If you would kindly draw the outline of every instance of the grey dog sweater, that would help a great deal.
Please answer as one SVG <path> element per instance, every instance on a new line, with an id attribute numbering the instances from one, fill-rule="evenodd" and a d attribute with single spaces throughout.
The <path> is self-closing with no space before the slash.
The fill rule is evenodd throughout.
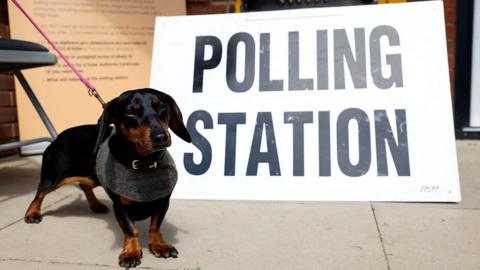
<path id="1" fill-rule="evenodd" d="M 153 201 L 160 198 L 168 196 L 173 190 L 177 181 L 177 172 L 174 161 L 166 149 L 161 152 L 158 158 L 158 164 L 156 168 L 136 170 L 126 166 L 119 162 L 114 158 L 109 150 L 109 141 L 114 133 L 113 131 L 111 136 L 100 145 L 96 160 L 96 173 L 99 181 L 104 188 L 134 201 L 141 202 Z"/>

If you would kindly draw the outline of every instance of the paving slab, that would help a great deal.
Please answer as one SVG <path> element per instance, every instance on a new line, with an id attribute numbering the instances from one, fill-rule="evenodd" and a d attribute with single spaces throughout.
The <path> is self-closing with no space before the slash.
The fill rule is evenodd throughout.
<path id="1" fill-rule="evenodd" d="M 67 269 L 72 270 L 108 270 L 115 269 L 111 266 L 96 265 L 80 264 L 62 263 L 56 262 L 52 262 L 32 261 L 18 260 L 12 259 L 14 260 L 0 260 L 0 270 L 26 269 L 45 270 L 63 270 Z"/>
<path id="2" fill-rule="evenodd" d="M 451 206 L 456 208 L 473 209 L 480 209 L 480 141 L 475 141 L 468 140 L 464 141 L 457 141 L 457 152 L 459 168 L 462 197 L 461 203 L 457 204 L 452 204 Z"/>
<path id="3" fill-rule="evenodd" d="M 391 270 L 403 269 L 407 270 L 416 269 L 443 269 L 447 270 L 456 269 L 480 269 L 480 235 L 477 230 L 480 223 L 480 211 L 473 209 L 458 209 L 434 207 L 405 207 L 399 204 L 389 205 L 385 204 L 377 205 L 375 207 L 376 215 L 383 241 L 389 264 Z"/>
<path id="4" fill-rule="evenodd" d="M 391 270 L 402 269 L 480 269 L 480 236 L 477 231 L 480 219 L 480 141 L 456 141 L 462 197 L 461 203 L 373 203 L 381 235 L 384 241 L 384 247 Z"/>
<path id="5" fill-rule="evenodd" d="M 3 159 L 0 159 L 0 202 L 2 202 L 15 197 L 29 193 L 35 190 L 39 182 L 41 161 L 37 158 L 7 158 Z"/>
<path id="6" fill-rule="evenodd" d="M 22 220 L 26 210 L 30 203 L 33 199 L 39 182 L 40 168 L 40 164 L 35 162 L 35 159 L 27 158 L 25 159 L 13 160 L 1 163 L 0 170 L 0 209 L 1 213 L 0 226 L 0 230 L 5 227 Z M 48 207 L 78 191 L 78 188 L 71 186 L 67 187 L 63 187 L 45 198 L 42 209 L 48 209 Z"/>
<path id="7" fill-rule="evenodd" d="M 366 203 L 300 203 L 196 201 L 172 200 L 165 224 L 162 226 L 166 239 L 177 247 L 180 252 L 179 259 L 158 259 L 148 252 L 147 221 L 139 223 L 144 256 L 141 266 L 154 269 L 348 269 L 353 265 L 358 269 L 387 269 L 386 263 L 370 205 Z M 20 222 L 0 231 L 0 259 L 11 264 L 28 264 L 32 262 L 51 263 L 76 267 L 105 266 L 116 267 L 123 240 L 123 236 L 114 218 L 112 213 L 101 215 L 91 213 L 83 194 L 80 191 L 50 207 L 45 213 L 44 219 L 41 224 L 30 225 Z M 100 189 L 99 196 L 104 202 L 110 204 Z"/>

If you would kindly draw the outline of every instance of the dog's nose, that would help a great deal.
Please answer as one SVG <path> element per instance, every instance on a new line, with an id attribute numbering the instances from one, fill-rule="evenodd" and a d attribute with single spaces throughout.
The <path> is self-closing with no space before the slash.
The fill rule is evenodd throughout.
<path id="1" fill-rule="evenodd" d="M 159 143 L 163 143 L 167 141 L 168 139 L 168 135 L 164 133 L 159 133 L 161 134 L 157 134 L 154 139 L 154 142 Z"/>

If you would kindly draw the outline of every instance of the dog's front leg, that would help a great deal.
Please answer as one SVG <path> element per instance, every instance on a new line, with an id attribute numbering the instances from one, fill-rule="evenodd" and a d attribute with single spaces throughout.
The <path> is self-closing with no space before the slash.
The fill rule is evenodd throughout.
<path id="1" fill-rule="evenodd" d="M 120 205 L 114 203 L 114 208 L 115 216 L 124 234 L 124 246 L 122 251 L 119 257 L 119 265 L 126 268 L 135 267 L 141 264 L 142 252 L 140 243 L 138 230 L 136 226 L 121 207 Z"/>
<path id="2" fill-rule="evenodd" d="M 160 227 L 167 211 L 169 206 L 169 196 L 161 201 L 163 201 L 153 214 L 152 213 L 151 222 L 149 228 L 149 246 L 150 250 L 154 256 L 159 257 L 167 258 L 171 257 L 176 258 L 178 257 L 178 252 L 176 248 L 165 241 L 161 232 Z"/>

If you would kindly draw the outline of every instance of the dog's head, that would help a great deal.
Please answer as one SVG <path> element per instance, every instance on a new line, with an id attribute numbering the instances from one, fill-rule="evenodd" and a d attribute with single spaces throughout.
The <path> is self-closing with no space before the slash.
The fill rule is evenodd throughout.
<path id="1" fill-rule="evenodd" d="M 118 97 L 112 100 L 105 105 L 104 110 L 98 121 L 98 128 L 99 130 L 95 148 L 95 153 L 100 145 L 106 138 L 106 129 L 111 124 L 115 125 L 117 134 L 124 137 L 133 144 L 137 153 L 141 156 L 148 156 L 171 145 L 171 137 L 168 130 L 170 128 L 174 133 L 187 142 L 191 142 L 191 138 L 184 124 L 181 112 L 178 106 L 172 97 L 162 92 L 149 88 L 133 90 L 124 92 Z"/>

